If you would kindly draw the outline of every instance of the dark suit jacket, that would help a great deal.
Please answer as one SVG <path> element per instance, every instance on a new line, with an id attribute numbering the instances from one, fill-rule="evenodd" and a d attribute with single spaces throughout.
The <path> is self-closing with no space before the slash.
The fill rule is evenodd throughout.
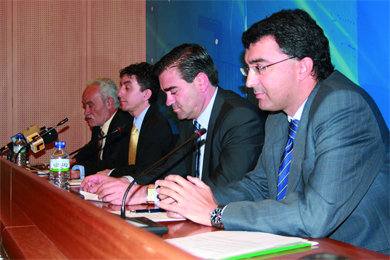
<path id="1" fill-rule="evenodd" d="M 207 136 L 204 155 L 202 179 L 205 183 L 211 186 L 219 185 L 223 186 L 233 181 L 241 179 L 246 172 L 254 168 L 257 159 L 260 153 L 263 144 L 264 132 L 264 115 L 257 107 L 233 92 L 218 88 L 218 92 L 213 107 L 207 131 Z M 195 176 L 195 142 L 192 142 L 175 153 L 165 164 L 149 174 L 141 177 L 135 176 L 137 183 L 142 184 L 152 183 L 159 178 L 163 178 L 169 174 L 178 174 L 183 176 L 190 175 Z M 192 120 L 181 120 L 179 127 L 179 137 L 178 144 L 182 143 L 193 134 L 194 130 Z"/>
<path id="2" fill-rule="evenodd" d="M 81 150 L 75 157 L 77 161 L 76 164 L 85 166 L 85 176 L 93 174 L 99 171 L 112 168 L 116 166 L 120 166 L 127 165 L 128 161 L 128 152 L 131 124 L 132 126 L 132 118 L 129 113 L 118 109 L 112 120 L 107 133 L 113 132 L 118 127 L 127 126 L 127 131 L 111 135 L 106 138 L 106 142 L 103 151 L 103 159 L 99 161 L 98 154 L 98 144 L 96 143 Z M 97 139 L 100 131 L 100 127 L 94 127 L 92 130 L 92 134 L 91 141 Z"/>
<path id="3" fill-rule="evenodd" d="M 327 237 L 376 251 L 390 254 L 389 167 L 389 131 L 379 110 L 374 102 L 364 90 L 354 84 L 340 73 L 336 71 L 314 89 L 308 99 L 303 112 L 296 135 L 286 199 L 276 201 L 277 191 L 278 169 L 282 153 L 287 140 L 288 126 L 287 116 L 283 113 L 270 114 L 267 119 L 265 144 L 255 169 L 247 174 L 243 180 L 223 189 L 213 189 L 218 204 L 228 204 L 222 215 L 222 222 L 227 230 L 252 230 L 294 236 L 319 238 Z"/>
<path id="4" fill-rule="evenodd" d="M 172 131 L 168 121 L 159 110 L 157 104 L 152 104 L 149 108 L 142 123 L 137 146 L 136 158 L 135 165 L 128 165 L 120 167 L 115 167 L 115 169 L 110 176 L 115 177 L 119 177 L 127 175 L 132 175 L 140 172 L 157 161 L 165 155 L 172 149 L 174 144 Z"/>

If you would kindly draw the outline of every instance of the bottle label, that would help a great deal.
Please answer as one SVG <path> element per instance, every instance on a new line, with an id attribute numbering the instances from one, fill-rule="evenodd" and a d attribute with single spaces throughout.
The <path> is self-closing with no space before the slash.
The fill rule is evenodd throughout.
<path id="1" fill-rule="evenodd" d="M 50 170 L 53 171 L 69 171 L 70 169 L 70 160 L 68 159 L 56 158 L 58 159 L 50 159 Z"/>
<path id="2" fill-rule="evenodd" d="M 13 151 L 16 155 L 16 153 L 23 154 L 25 153 L 25 148 L 21 145 L 17 145 L 13 147 Z M 20 152 L 18 151 L 21 150 Z"/>

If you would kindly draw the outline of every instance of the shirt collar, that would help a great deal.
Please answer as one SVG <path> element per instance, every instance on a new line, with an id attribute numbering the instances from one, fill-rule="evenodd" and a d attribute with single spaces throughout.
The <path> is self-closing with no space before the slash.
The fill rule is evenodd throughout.
<path id="1" fill-rule="evenodd" d="M 287 118 L 290 123 L 293 120 L 300 120 L 302 116 L 303 110 L 308 99 L 306 99 L 301 105 L 294 115 L 293 117 L 289 116 L 289 114 Z"/>
<path id="2" fill-rule="evenodd" d="M 202 128 L 208 128 L 209 121 L 211 116 L 212 109 L 215 101 L 216 96 L 218 91 L 218 87 L 216 87 L 215 91 L 209 103 L 206 108 L 196 120 L 200 124 Z"/>
<path id="3" fill-rule="evenodd" d="M 135 118 L 135 116 L 133 120 L 133 125 L 135 125 L 139 133 L 141 130 L 142 124 L 144 119 L 147 112 L 150 107 L 150 104 L 147 108 L 142 111 L 138 117 L 139 118 Z"/>
<path id="4" fill-rule="evenodd" d="M 106 135 L 107 135 L 109 127 L 113 118 L 117 112 L 117 110 L 103 125 L 101 128 L 101 129 L 105 136 Z"/>

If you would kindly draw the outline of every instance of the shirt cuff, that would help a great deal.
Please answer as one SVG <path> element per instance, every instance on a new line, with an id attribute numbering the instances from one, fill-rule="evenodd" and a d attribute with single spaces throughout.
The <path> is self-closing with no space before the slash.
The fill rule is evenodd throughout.
<path id="1" fill-rule="evenodd" d="M 222 216 L 225 209 L 226 209 L 228 205 L 225 205 L 222 210 L 221 213 Z"/>
<path id="2" fill-rule="evenodd" d="M 115 169 L 116 168 L 112 169 L 111 169 L 108 174 L 107 176 L 110 176 L 111 174 Z"/>
<path id="3" fill-rule="evenodd" d="M 135 179 L 131 176 L 122 176 L 128 179 L 130 183 Z M 137 184 L 136 181 L 135 184 Z M 110 173 L 111 173 L 111 172 L 110 171 Z"/>

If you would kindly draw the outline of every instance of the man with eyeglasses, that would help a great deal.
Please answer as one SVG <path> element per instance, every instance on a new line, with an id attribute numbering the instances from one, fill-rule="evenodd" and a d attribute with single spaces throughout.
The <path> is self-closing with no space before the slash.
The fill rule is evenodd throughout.
<path id="1" fill-rule="evenodd" d="M 283 10 L 255 24 L 243 34 L 242 41 L 245 47 L 245 61 L 248 67 L 242 70 L 247 77 L 246 85 L 254 90 L 260 108 L 273 112 L 267 117 L 265 143 L 256 168 L 245 176 L 242 180 L 225 187 L 210 188 L 199 179 L 191 177 L 169 176 L 165 179 L 156 182 L 161 200 L 157 205 L 169 211 L 172 216 L 183 216 L 195 222 L 232 230 L 252 230 L 292 236 L 319 238 L 327 237 L 386 254 L 390 254 L 389 169 L 389 130 L 377 106 L 369 95 L 339 72 L 331 64 L 328 40 L 323 31 L 304 10 Z"/>

